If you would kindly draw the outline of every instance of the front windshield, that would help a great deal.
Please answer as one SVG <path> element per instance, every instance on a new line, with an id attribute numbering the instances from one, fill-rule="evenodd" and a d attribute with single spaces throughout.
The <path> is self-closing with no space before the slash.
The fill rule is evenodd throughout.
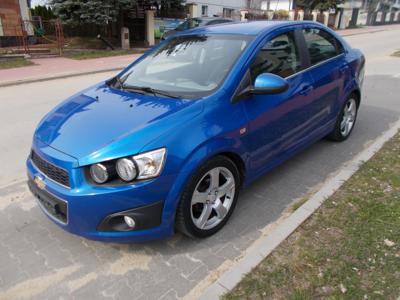
<path id="1" fill-rule="evenodd" d="M 191 35 L 189 36 L 180 36 L 173 38 L 125 72 L 120 78 L 119 83 L 127 87 L 131 86 L 138 87 L 149 87 L 156 90 L 164 91 L 176 96 L 190 98 L 205 96 L 213 91 L 222 83 L 241 54 L 248 45 L 252 37 L 241 35 Z"/>

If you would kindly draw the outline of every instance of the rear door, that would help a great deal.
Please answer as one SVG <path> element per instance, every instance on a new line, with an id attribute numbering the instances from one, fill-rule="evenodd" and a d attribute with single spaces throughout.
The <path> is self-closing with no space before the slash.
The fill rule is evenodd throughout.
<path id="1" fill-rule="evenodd" d="M 325 127 L 330 125 L 336 118 L 336 114 L 340 105 L 338 98 L 344 88 L 345 80 L 349 71 L 345 58 L 344 49 L 340 42 L 331 33 L 319 28 L 308 27 L 303 29 L 302 32 L 304 39 L 304 48 L 308 51 L 309 57 L 309 68 L 307 71 L 313 79 L 313 96 L 314 100 L 312 109 L 315 120 L 315 130 L 323 131 Z"/>

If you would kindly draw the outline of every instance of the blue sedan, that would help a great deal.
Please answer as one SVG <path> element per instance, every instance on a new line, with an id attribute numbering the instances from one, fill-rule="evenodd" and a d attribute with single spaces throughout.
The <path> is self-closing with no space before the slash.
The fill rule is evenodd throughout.
<path id="1" fill-rule="evenodd" d="M 170 38 L 150 50 L 113 78 L 90 87 L 68 98 L 45 116 L 36 129 L 30 154 L 27 162 L 28 184 L 45 214 L 63 229 L 90 239 L 117 242 L 145 241 L 170 236 L 177 230 L 191 237 L 207 237 L 219 231 L 227 222 L 233 212 L 241 189 L 295 154 L 321 139 L 326 137 L 334 141 L 344 141 L 350 136 L 355 124 L 360 103 L 365 61 L 361 51 L 352 48 L 332 30 L 314 22 L 275 22 L 261 21 L 196 28 Z"/>

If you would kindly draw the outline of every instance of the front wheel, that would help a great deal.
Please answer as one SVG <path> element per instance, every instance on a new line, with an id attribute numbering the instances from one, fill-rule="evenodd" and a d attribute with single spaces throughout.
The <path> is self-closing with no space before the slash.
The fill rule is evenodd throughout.
<path id="1" fill-rule="evenodd" d="M 328 136 L 328 138 L 334 141 L 343 141 L 347 139 L 350 135 L 354 127 L 357 118 L 358 108 L 357 102 L 355 96 L 352 94 L 343 106 L 336 123 L 334 130 Z"/>
<path id="2" fill-rule="evenodd" d="M 178 230 L 187 235 L 193 237 L 207 237 L 215 233 L 225 225 L 233 211 L 237 201 L 240 184 L 240 174 L 235 164 L 229 159 L 223 156 L 217 156 L 208 161 L 196 171 L 187 185 L 183 193 L 177 210 L 176 221 L 176 226 Z"/>

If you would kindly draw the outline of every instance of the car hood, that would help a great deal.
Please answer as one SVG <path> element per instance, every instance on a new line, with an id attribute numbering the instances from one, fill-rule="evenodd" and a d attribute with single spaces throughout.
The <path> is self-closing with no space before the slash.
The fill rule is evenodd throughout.
<path id="1" fill-rule="evenodd" d="M 36 129 L 35 138 L 53 148 L 76 158 L 80 165 L 84 165 L 134 154 L 138 153 L 144 146 L 168 130 L 192 118 L 201 112 L 202 106 L 196 103 L 200 101 L 163 98 L 126 92 L 111 88 L 104 84 L 100 84 L 75 95 L 65 101 L 45 116 Z"/>

